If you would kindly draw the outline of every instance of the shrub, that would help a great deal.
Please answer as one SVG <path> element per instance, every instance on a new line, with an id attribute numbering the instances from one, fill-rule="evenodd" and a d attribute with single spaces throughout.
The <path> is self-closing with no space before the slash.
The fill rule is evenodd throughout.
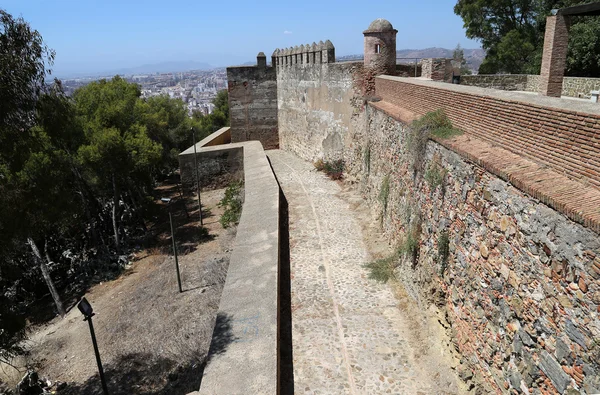
<path id="1" fill-rule="evenodd" d="M 218 206 L 222 207 L 225 209 L 220 219 L 221 225 L 225 228 L 229 227 L 231 224 L 236 225 L 239 221 L 242 209 L 242 192 L 243 184 L 240 180 L 239 182 L 235 182 L 229 185 L 226 190 L 223 199 L 219 202 Z"/>
<path id="2" fill-rule="evenodd" d="M 427 142 L 432 135 L 442 139 L 449 138 L 456 135 L 462 134 L 462 131 L 454 128 L 442 108 L 437 110 L 428 113 L 416 120 L 410 125 L 407 135 L 407 149 L 411 158 L 411 163 L 415 177 L 422 168 L 425 156 Z"/>
<path id="3" fill-rule="evenodd" d="M 461 130 L 453 128 L 449 128 L 445 127 L 443 128 L 438 128 L 431 131 L 431 134 L 436 137 L 443 139 L 447 139 L 458 135 L 462 135 L 463 133 Z"/>
<path id="4" fill-rule="evenodd" d="M 325 172 L 331 179 L 335 180 L 339 180 L 343 178 L 344 161 L 340 159 L 332 161 L 323 161 L 321 158 L 314 163 L 315 168 L 319 171 Z"/>
<path id="5" fill-rule="evenodd" d="M 396 268 L 399 257 L 397 252 L 392 255 L 386 258 L 379 259 L 369 263 L 364 266 L 371 271 L 368 276 L 369 278 L 379 282 L 385 283 L 394 276 L 394 269 Z"/>

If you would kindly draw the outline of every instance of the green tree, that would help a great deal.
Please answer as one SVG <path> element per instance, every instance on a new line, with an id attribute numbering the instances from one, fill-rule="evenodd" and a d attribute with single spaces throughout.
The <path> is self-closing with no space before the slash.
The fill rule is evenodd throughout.
<path id="1" fill-rule="evenodd" d="M 479 70 L 479 74 L 514 73 L 540 74 L 546 18 L 552 10 L 589 2 L 578 0 L 538 0 L 534 1 L 522 0 L 458 0 L 453 11 L 463 19 L 467 37 L 480 40 L 482 47 L 488 52 Z M 598 17 L 573 17 L 571 23 L 566 75 L 597 76 L 600 62 L 600 30 Z"/>
<path id="2" fill-rule="evenodd" d="M 191 145 L 190 129 L 192 124 L 191 120 L 187 115 L 187 109 L 182 100 L 169 98 L 168 96 L 160 95 L 143 100 L 139 100 L 136 107 L 136 115 L 146 127 L 148 137 L 162 146 L 162 165 L 165 170 L 172 170 L 178 166 L 178 155 L 184 146 Z"/>
<path id="3" fill-rule="evenodd" d="M 0 296 L 0 358 L 5 360 L 19 350 L 18 342 L 24 337 L 24 322 L 17 309 L 18 278 L 24 271 L 29 259 L 24 259 L 26 241 L 31 248 L 36 266 L 40 268 L 45 282 L 55 301 L 59 312 L 64 315 L 64 310 L 47 265 L 42 258 L 36 243 L 45 239 L 51 225 L 55 229 L 64 223 L 64 210 L 68 200 L 59 195 L 65 192 L 64 177 L 59 176 L 62 159 L 60 153 L 53 148 L 47 135 L 42 127 L 35 127 L 41 111 L 40 105 L 43 97 L 49 94 L 46 90 L 45 78 L 53 61 L 54 52 L 45 45 L 40 34 L 21 18 L 15 18 L 0 9 L 0 252 L 3 258 L 0 262 L 0 282 L 2 289 Z M 73 206 L 69 206 L 67 212 L 72 212 Z"/>
<path id="4" fill-rule="evenodd" d="M 460 45 L 461 44 L 457 44 L 457 45 L 453 52 L 453 57 L 452 64 L 455 69 L 459 69 L 461 75 L 467 75 L 471 74 L 471 71 L 467 65 L 467 62 L 464 56 L 464 51 Z"/>
<path id="5" fill-rule="evenodd" d="M 86 142 L 78 148 L 79 163 L 84 167 L 84 175 L 100 196 L 112 200 L 111 215 L 115 248 L 119 253 L 121 245 L 119 213 L 122 194 L 124 190 L 137 207 L 141 202 L 135 203 L 136 195 L 140 196 L 151 186 L 152 178 L 161 159 L 162 147 L 148 136 L 146 127 L 135 113 L 139 107 L 140 93 L 139 87 L 116 76 L 111 81 L 103 80 L 93 82 L 75 92 L 74 97 L 77 113 L 85 134 Z"/>
<path id="6" fill-rule="evenodd" d="M 216 106 L 211 114 L 205 115 L 200 112 L 194 112 L 192 118 L 192 125 L 196 131 L 197 139 L 200 139 L 209 135 L 217 130 L 230 124 L 229 115 L 228 93 L 226 89 L 218 92 L 216 98 L 211 102 Z"/>

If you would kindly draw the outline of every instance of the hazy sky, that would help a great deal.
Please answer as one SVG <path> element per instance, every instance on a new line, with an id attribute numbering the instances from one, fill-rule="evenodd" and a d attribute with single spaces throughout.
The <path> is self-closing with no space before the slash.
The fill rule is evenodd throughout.
<path id="1" fill-rule="evenodd" d="M 466 39 L 461 19 L 453 13 L 454 0 L 390 1 L 323 1 L 311 0 L 293 1 L 251 0 L 239 1 L 175 0 L 3 0 L 0 7 L 15 16 L 21 16 L 40 32 L 48 45 L 56 51 L 55 74 L 102 71 L 168 61 L 198 61 L 220 66 L 241 63 L 254 60 L 257 53 L 261 50 L 269 56 L 275 48 L 286 47 L 330 39 L 336 47 L 336 55 L 360 54 L 363 50 L 363 32 L 375 18 L 387 18 L 398 31 L 397 49 L 437 47 L 454 48 L 458 42 L 465 48 L 479 48 L 478 42 Z"/>

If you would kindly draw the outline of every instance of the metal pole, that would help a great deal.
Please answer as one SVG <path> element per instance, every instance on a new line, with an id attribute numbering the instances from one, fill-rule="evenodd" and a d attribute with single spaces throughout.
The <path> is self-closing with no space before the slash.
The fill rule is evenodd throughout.
<path id="1" fill-rule="evenodd" d="M 418 58 L 415 58 L 415 77 L 417 77 L 417 62 Z"/>
<path id="2" fill-rule="evenodd" d="M 104 394 L 107 395 L 109 394 L 106 383 L 103 369 L 98 348 L 92 321 L 92 316 L 89 316 L 84 319 L 88 322 L 93 345 L 97 364 L 103 391 Z"/>
<path id="3" fill-rule="evenodd" d="M 169 211 L 170 227 L 171 225 L 172 242 L 173 250 L 175 261 L 176 266 L 177 278 L 179 290 L 180 294 L 182 292 L 182 288 L 181 281 L 180 272 L 178 262 L 178 258 L 176 244 L 175 236 L 172 217 L 171 211 Z"/>
<path id="4" fill-rule="evenodd" d="M 197 157 L 197 152 L 196 145 L 195 132 L 193 128 L 192 129 L 193 138 L 194 156 L 194 162 L 196 179 L 196 183 L 198 199 L 199 211 L 200 221 L 200 225 L 203 226 L 203 222 L 201 204 L 200 187 L 200 183 L 198 170 Z"/>

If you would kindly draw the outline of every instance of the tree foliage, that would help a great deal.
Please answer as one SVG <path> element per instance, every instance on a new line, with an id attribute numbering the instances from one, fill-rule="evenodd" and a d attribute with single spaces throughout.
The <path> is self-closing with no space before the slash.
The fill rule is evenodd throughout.
<path id="1" fill-rule="evenodd" d="M 467 65 L 467 62 L 464 56 L 464 50 L 458 43 L 455 49 L 454 48 L 453 54 L 452 65 L 454 69 L 458 69 L 460 71 L 460 75 L 467 75 L 471 74 L 471 71 Z"/>
<path id="2" fill-rule="evenodd" d="M 214 101 L 215 111 L 208 115 L 196 114 L 189 118 L 184 102 L 164 96 L 142 99 L 138 86 L 119 77 L 92 82 L 76 91 L 71 98 L 66 96 L 59 81 L 48 84 L 46 79 L 55 54 L 44 43 L 41 35 L 20 18 L 16 19 L 0 9 L 0 255 L 0 361 L 20 351 L 19 345 L 24 336 L 25 322 L 31 304 L 50 292 L 60 313 L 62 309 L 61 296 L 98 279 L 120 264 L 132 245 L 143 240 L 146 230 L 145 219 L 150 213 L 153 189 L 158 177 L 176 169 L 178 153 L 192 144 L 191 128 L 195 126 L 199 139 L 229 123 L 227 91 L 220 92 Z"/>
<path id="3" fill-rule="evenodd" d="M 463 19 L 467 37 L 480 40 L 482 47 L 488 52 L 479 70 L 479 74 L 515 73 L 539 74 L 540 70 L 546 21 L 546 17 L 551 14 L 551 10 L 589 2 L 577 0 L 538 0 L 534 1 L 522 0 L 458 0 L 453 11 Z M 600 30 L 598 17 L 573 17 L 571 23 L 566 75 L 579 76 L 597 76 L 600 69 Z"/>

